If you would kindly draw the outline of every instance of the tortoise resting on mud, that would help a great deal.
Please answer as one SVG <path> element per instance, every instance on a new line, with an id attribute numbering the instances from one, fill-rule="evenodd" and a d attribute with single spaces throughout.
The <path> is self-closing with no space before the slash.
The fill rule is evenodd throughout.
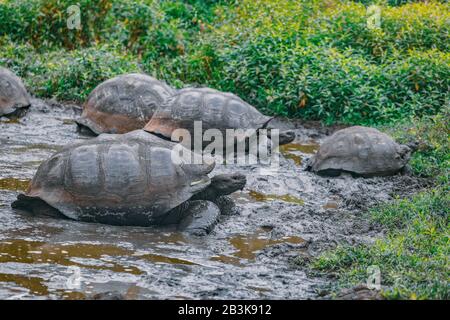
<path id="1" fill-rule="evenodd" d="M 83 107 L 83 112 L 80 118 L 76 121 L 80 127 L 86 127 L 95 134 L 108 133 L 126 133 L 138 129 L 142 129 L 152 116 L 154 111 L 170 96 L 174 94 L 175 90 L 170 87 L 165 83 L 145 74 L 132 73 L 118 76 L 102 83 L 95 88 L 90 94 Z"/>
<path id="2" fill-rule="evenodd" d="M 75 220 L 116 225 L 150 226 L 155 225 L 177 225 L 180 229 L 199 235 L 208 233 L 216 223 L 222 210 L 228 209 L 229 204 L 223 197 L 245 187 L 246 177 L 240 174 L 229 174 L 217 175 L 211 179 L 207 176 L 215 166 L 214 162 L 199 164 L 172 161 L 172 149 L 175 144 L 141 130 L 137 130 L 123 135 L 107 134 L 70 146 L 66 147 L 41 164 L 26 193 L 18 195 L 18 200 L 11 204 L 13 208 L 25 210 L 37 214 L 64 216 Z"/>
<path id="3" fill-rule="evenodd" d="M 201 121 L 203 132 L 209 129 L 217 129 L 221 131 L 224 137 L 226 129 L 276 129 L 271 127 L 271 120 L 274 118 L 261 114 L 258 110 L 235 95 L 231 93 L 227 93 L 208 88 L 186 88 L 179 91 L 168 99 L 155 113 L 143 130 L 162 136 L 168 139 L 173 139 L 172 135 L 176 129 L 186 129 L 194 137 L 194 122 Z M 278 139 L 279 145 L 286 144 L 296 139 L 294 131 L 284 131 L 279 134 Z"/>
<path id="4" fill-rule="evenodd" d="M 317 173 L 321 175 L 334 176 L 338 176 L 342 172 L 348 172 L 355 176 L 361 176 L 365 177 L 393 175 L 405 169 L 414 148 L 413 144 L 410 146 L 398 144 L 389 136 L 373 128 L 358 126 L 353 126 L 336 132 L 325 140 L 321 145 L 318 151 L 310 160 L 306 169 Z"/>
<path id="5" fill-rule="evenodd" d="M 21 116 L 26 109 L 30 106 L 30 98 L 24 85 L 21 79 L 14 74 L 6 68 L 0 67 L 0 116 Z"/>

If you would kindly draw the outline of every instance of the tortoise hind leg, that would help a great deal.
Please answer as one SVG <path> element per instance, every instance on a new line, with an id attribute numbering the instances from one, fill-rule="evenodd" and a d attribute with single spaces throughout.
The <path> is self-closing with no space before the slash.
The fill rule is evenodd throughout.
<path id="1" fill-rule="evenodd" d="M 185 217 L 179 222 L 178 229 L 193 235 L 199 236 L 203 236 L 209 234 L 217 223 L 219 219 L 220 214 L 220 210 L 218 206 L 211 201 L 201 200 L 197 200 L 193 201 L 189 201 L 185 213 Z"/>
<path id="2" fill-rule="evenodd" d="M 44 216 L 56 218 L 66 218 L 60 211 L 52 207 L 45 202 L 41 199 L 27 196 L 23 194 L 19 194 L 18 199 L 11 204 L 11 208 L 26 211 L 38 216 Z"/>

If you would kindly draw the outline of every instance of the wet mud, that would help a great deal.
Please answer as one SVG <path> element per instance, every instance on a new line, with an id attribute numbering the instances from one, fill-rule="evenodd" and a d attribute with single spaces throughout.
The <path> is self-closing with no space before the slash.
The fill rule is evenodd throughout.
<path id="1" fill-rule="evenodd" d="M 322 178 L 304 170 L 307 159 L 317 150 L 322 140 L 336 129 L 298 122 L 278 120 L 281 127 L 295 129 L 297 137 L 294 142 L 280 149 L 280 166 L 275 170 L 263 170 L 258 166 L 218 165 L 213 173 L 240 172 L 247 175 L 248 182 L 244 191 L 232 194 L 239 209 L 240 215 L 224 216 L 211 234 L 205 237 L 194 237 L 181 233 L 152 228 L 118 227 L 33 216 L 11 209 L 10 204 L 28 185 L 40 163 L 63 146 L 81 139 L 91 138 L 78 132 L 74 119 L 82 112 L 78 106 L 34 99 L 28 113 L 18 121 L 0 118 L 0 299 L 85 299 L 107 292 L 118 292 L 126 299 L 199 299 L 203 298 L 246 299 L 301 299 L 317 297 L 317 289 L 330 279 L 311 278 L 303 269 L 291 263 L 292 258 L 302 255 L 314 255 L 339 243 L 355 244 L 369 242 L 383 235 L 382 230 L 368 222 L 363 213 L 370 207 L 414 192 L 421 187 L 422 182 L 409 176 L 403 176 L 363 179 L 345 175 L 334 178 Z"/>

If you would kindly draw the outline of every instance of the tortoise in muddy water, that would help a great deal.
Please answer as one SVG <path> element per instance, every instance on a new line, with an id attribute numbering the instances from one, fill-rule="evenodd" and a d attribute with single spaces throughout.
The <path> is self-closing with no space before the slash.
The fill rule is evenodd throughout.
<path id="1" fill-rule="evenodd" d="M 81 117 L 76 121 L 81 128 L 86 127 L 95 134 L 108 133 L 126 133 L 138 129 L 142 129 L 152 116 L 155 110 L 169 97 L 175 93 L 175 90 L 163 82 L 144 74 L 132 73 L 118 76 L 104 82 L 99 85 L 92 91 L 83 107 L 83 111 Z"/>
<path id="2" fill-rule="evenodd" d="M 399 144 L 394 141 L 391 137 L 373 128 L 358 126 L 353 126 L 336 132 L 325 140 L 321 145 L 317 153 L 310 159 L 306 169 L 317 173 L 321 175 L 338 176 L 342 172 L 348 172 L 355 176 L 367 177 L 392 175 L 404 170 L 410 158 L 413 147 Z"/>
<path id="3" fill-rule="evenodd" d="M 276 129 L 271 127 L 271 120 L 274 118 L 261 114 L 258 110 L 235 95 L 231 93 L 222 92 L 208 88 L 186 88 L 179 91 L 165 102 L 155 113 L 144 129 L 149 132 L 160 135 L 170 140 L 175 130 L 180 129 L 186 129 L 192 137 L 194 136 L 195 122 L 201 121 L 203 132 L 209 129 L 218 129 L 225 138 L 226 129 Z M 295 139 L 295 133 L 292 131 L 285 131 L 280 133 L 278 137 L 280 145 L 289 143 Z"/>
<path id="4" fill-rule="evenodd" d="M 28 93 L 21 79 L 9 70 L 0 66 L 0 116 L 21 116 L 24 112 L 30 105 L 30 98 Z"/>
<path id="5" fill-rule="evenodd" d="M 216 165 L 213 161 L 200 164 L 191 164 L 181 158 L 173 162 L 172 153 L 175 143 L 161 139 L 142 130 L 138 130 L 125 134 L 107 134 L 63 148 L 41 164 L 26 193 L 19 195 L 17 200 L 12 204 L 13 208 L 25 210 L 39 215 L 62 216 L 79 221 L 94 222 L 115 225 L 149 226 L 154 225 L 176 225 L 181 229 L 197 235 L 205 234 L 210 231 L 229 204 L 223 197 L 245 187 L 246 177 L 240 174 L 230 174 L 216 175 L 210 179 L 208 175 Z"/>

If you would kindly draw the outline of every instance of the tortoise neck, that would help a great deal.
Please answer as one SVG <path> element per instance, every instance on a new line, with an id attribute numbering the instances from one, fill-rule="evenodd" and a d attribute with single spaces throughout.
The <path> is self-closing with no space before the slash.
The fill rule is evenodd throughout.
<path id="1" fill-rule="evenodd" d="M 196 194 L 190 199 L 193 200 L 203 200 L 214 201 L 218 196 L 216 190 L 213 185 L 209 185 L 208 187 Z"/>

